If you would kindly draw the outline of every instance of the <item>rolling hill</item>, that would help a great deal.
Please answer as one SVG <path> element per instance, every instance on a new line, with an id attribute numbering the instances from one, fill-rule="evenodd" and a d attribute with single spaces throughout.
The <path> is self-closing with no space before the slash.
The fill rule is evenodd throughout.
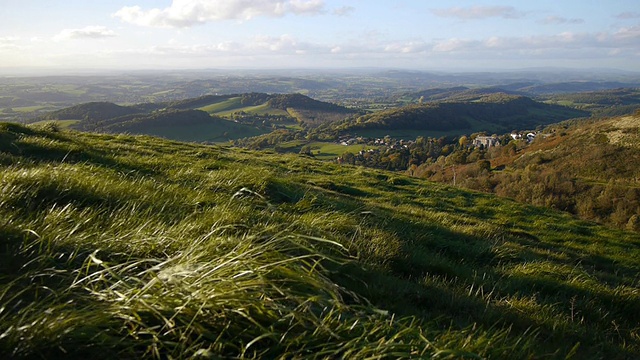
<path id="1" fill-rule="evenodd" d="M 269 130 L 258 128 L 234 122 L 217 116 L 213 116 L 201 110 L 181 110 L 169 109 L 146 115 L 137 115 L 117 118 L 107 121 L 95 123 L 93 129 L 109 133 L 119 133 L 142 134 L 163 137 L 169 139 L 181 141 L 210 142 L 224 142 L 240 137 L 260 135 Z"/>
<path id="2" fill-rule="evenodd" d="M 85 131 L 118 132 L 126 132 L 161 136 L 180 141 L 223 141 L 268 133 L 275 128 L 300 126 L 311 127 L 342 119 L 357 112 L 340 106 L 315 100 L 300 94 L 283 94 L 247 93 L 246 94 L 208 95 L 196 98 L 168 102 L 139 104 L 130 106 L 123 106 L 106 102 L 95 102 L 82 104 L 52 112 L 36 119 L 40 121 L 53 120 L 77 120 L 69 128 Z"/>
<path id="3" fill-rule="evenodd" d="M 640 357 L 640 307 L 638 273 L 640 266 L 640 235 L 580 221 L 564 213 L 379 170 L 342 166 L 302 157 L 170 141 L 152 137 L 59 131 L 55 126 L 31 127 L 2 123 L 0 127 L 0 350 L 8 358 L 312 358 L 472 358 L 529 359 L 536 358 L 619 359 Z"/>
<path id="4" fill-rule="evenodd" d="M 122 106 L 108 102 L 90 102 L 51 112 L 38 118 L 38 120 L 80 120 L 99 121 L 139 113 L 140 111 L 132 107 L 126 106 Z"/>
<path id="5" fill-rule="evenodd" d="M 572 118 L 588 116 L 588 112 L 560 106 L 541 103 L 526 97 L 499 93 L 481 96 L 477 100 L 462 102 L 440 102 L 406 106 L 382 111 L 357 117 L 352 117 L 342 122 L 330 125 L 328 129 L 341 132 L 356 132 L 360 134 L 365 134 L 367 130 L 414 130 L 418 132 L 450 132 L 460 134 L 482 131 L 488 131 L 502 133 L 517 129 L 532 129 L 538 126 L 549 124 Z"/>
<path id="6" fill-rule="evenodd" d="M 600 117 L 617 116 L 632 114 L 640 108 L 640 88 L 618 88 L 606 90 L 564 94 L 558 94 L 542 97 L 541 100 L 550 103 L 554 103 L 573 107 L 590 111 L 595 115 Z"/>

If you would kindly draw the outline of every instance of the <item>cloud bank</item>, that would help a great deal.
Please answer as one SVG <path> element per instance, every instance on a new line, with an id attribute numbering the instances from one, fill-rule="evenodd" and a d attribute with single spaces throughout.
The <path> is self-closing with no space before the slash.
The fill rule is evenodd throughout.
<path id="1" fill-rule="evenodd" d="M 549 16 L 544 19 L 538 22 L 547 25 L 569 24 L 581 24 L 585 22 L 585 20 L 584 19 L 576 18 L 568 18 L 556 16 Z"/>
<path id="2" fill-rule="evenodd" d="M 299 15 L 311 15 L 318 14 L 324 11 L 324 0 L 174 0 L 170 6 L 162 9 L 158 8 L 143 10 L 140 6 L 124 7 L 112 15 L 125 22 L 141 26 L 172 28 L 186 28 L 213 21 L 232 20 L 240 20 L 244 21 L 259 17 L 281 17 L 288 14 Z"/>
<path id="3" fill-rule="evenodd" d="M 54 36 L 54 40 L 59 41 L 70 39 L 96 39 L 112 37 L 116 36 L 115 32 L 103 26 L 89 26 L 79 29 L 65 29 L 61 31 L 61 32 Z"/>
<path id="4" fill-rule="evenodd" d="M 466 7 L 468 8 L 457 7 L 438 9 L 431 9 L 431 12 L 435 15 L 439 17 L 456 18 L 464 20 L 471 20 L 493 18 L 515 19 L 524 17 L 524 13 L 517 11 L 513 6 L 477 6 L 473 7 Z"/>

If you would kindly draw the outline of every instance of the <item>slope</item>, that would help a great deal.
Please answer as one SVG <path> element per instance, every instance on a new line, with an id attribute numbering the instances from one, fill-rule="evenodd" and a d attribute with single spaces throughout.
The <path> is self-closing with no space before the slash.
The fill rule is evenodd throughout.
<path id="1" fill-rule="evenodd" d="M 569 93 L 549 95 L 541 98 L 546 102 L 559 104 L 592 111 L 599 116 L 617 116 L 629 114 L 633 114 L 636 110 L 640 109 L 640 88 L 618 88 L 605 90 L 576 93 Z"/>
<path id="2" fill-rule="evenodd" d="M 222 116 L 227 116 L 237 113 L 243 113 L 281 116 L 286 115 L 293 117 L 299 122 L 308 126 L 315 126 L 319 124 L 345 119 L 345 117 L 356 113 L 357 112 L 341 106 L 316 100 L 301 94 L 276 94 L 254 93 L 247 93 L 215 98 L 205 104 L 198 102 L 198 109 L 206 111 L 210 113 Z"/>
<path id="3" fill-rule="evenodd" d="M 97 123 L 94 129 L 110 133 L 124 133 L 152 135 L 180 141 L 203 142 L 223 142 L 240 137 L 260 135 L 270 130 L 241 124 L 216 116 L 211 116 L 206 112 L 198 110 L 176 110 L 170 109 L 147 115 L 139 115 L 117 118 L 107 121 Z"/>
<path id="4" fill-rule="evenodd" d="M 441 102 L 413 105 L 378 112 L 354 118 L 350 118 L 342 122 L 325 127 L 330 131 L 347 132 L 356 132 L 364 136 L 373 130 L 395 131 L 402 130 L 414 130 L 414 138 L 419 135 L 430 136 L 435 132 L 448 132 L 452 134 L 462 134 L 481 131 L 489 131 L 499 133 L 507 132 L 513 129 L 531 129 L 541 125 L 549 124 L 572 118 L 588 116 L 588 112 L 555 105 L 543 104 L 526 97 L 497 93 L 479 97 L 476 101 L 454 102 Z"/>
<path id="5" fill-rule="evenodd" d="M 555 208 L 570 212 L 582 218 L 640 232 L 640 146 L 640 112 L 635 115 L 611 118 L 602 120 L 593 119 L 567 122 L 549 126 L 529 145 L 524 140 L 514 141 L 505 146 L 492 149 L 484 156 L 484 160 L 490 160 L 493 171 L 478 171 L 478 157 L 469 155 L 473 149 L 462 149 L 451 154 L 444 161 L 457 167 L 457 184 L 467 188 L 491 192 L 527 203 Z M 449 183 L 454 175 L 450 170 L 442 174 L 442 164 L 431 163 L 422 165 L 413 174 Z M 473 159 L 462 163 L 452 159 Z"/>
<path id="6" fill-rule="evenodd" d="M 109 102 L 90 102 L 54 111 L 46 115 L 40 117 L 38 120 L 87 120 L 98 121 L 137 113 L 141 111 L 131 107 L 117 105 Z"/>
<path id="7" fill-rule="evenodd" d="M 640 356 L 640 309 L 638 273 L 640 266 L 640 235 L 614 230 L 577 220 L 565 214 L 381 171 L 330 164 L 299 157 L 174 142 L 151 137 L 67 132 L 2 123 L 0 127 L 0 284 L 0 352 L 12 358 L 43 357 L 88 358 L 192 358 L 431 358 L 632 358 Z"/>

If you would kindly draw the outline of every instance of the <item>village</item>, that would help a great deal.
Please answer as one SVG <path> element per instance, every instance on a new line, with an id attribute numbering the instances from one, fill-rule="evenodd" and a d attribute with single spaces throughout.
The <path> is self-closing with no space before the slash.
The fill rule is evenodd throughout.
<path id="1" fill-rule="evenodd" d="M 385 147 L 389 149 L 395 149 L 408 148 L 416 142 L 413 140 L 393 139 L 388 135 L 382 138 L 367 138 L 360 136 L 353 136 L 349 134 L 345 134 L 338 138 L 337 143 L 346 146 L 361 144 L 379 147 Z M 482 147 L 486 149 L 497 146 L 501 146 L 502 138 L 496 135 L 486 136 L 479 135 L 475 136 L 472 135 L 472 141 L 466 146 L 473 147 Z M 537 137 L 537 132 L 512 132 L 510 135 L 511 139 L 516 140 L 524 140 L 528 143 L 532 142 Z"/>

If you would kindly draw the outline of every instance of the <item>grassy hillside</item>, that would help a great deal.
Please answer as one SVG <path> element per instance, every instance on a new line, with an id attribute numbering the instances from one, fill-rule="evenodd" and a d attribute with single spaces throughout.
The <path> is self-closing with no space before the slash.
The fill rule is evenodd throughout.
<path id="1" fill-rule="evenodd" d="M 529 359 L 533 358 L 618 359 L 640 357 L 640 236 L 579 221 L 565 214 L 382 171 L 329 164 L 301 157 L 174 142 L 150 137 L 67 132 L 2 123 L 0 133 L 0 353 L 11 358 L 189 358 L 488 358 Z"/>
<path id="2" fill-rule="evenodd" d="M 126 133 L 159 136 L 169 139 L 181 141 L 201 142 L 205 141 L 212 142 L 223 142 L 239 137 L 263 134 L 269 130 L 237 123 L 217 116 L 211 116 L 204 111 L 196 110 L 167 110 L 147 115 L 137 116 L 129 120 L 115 119 L 109 123 L 97 124 L 102 131 L 113 133 Z"/>

